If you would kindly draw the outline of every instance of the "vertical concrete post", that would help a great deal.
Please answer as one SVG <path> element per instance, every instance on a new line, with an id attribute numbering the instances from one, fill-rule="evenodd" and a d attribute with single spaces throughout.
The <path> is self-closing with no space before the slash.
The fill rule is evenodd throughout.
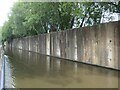
<path id="1" fill-rule="evenodd" d="M 46 34 L 46 55 L 50 55 L 50 34 L 48 34 L 50 33 Z"/>

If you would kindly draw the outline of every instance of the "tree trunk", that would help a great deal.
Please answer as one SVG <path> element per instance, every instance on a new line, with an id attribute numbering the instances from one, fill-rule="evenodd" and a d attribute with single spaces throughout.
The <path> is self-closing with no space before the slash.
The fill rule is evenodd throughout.
<path id="1" fill-rule="evenodd" d="M 74 21 L 75 17 L 73 17 L 70 24 L 70 28 L 72 28 L 74 24 Z"/>

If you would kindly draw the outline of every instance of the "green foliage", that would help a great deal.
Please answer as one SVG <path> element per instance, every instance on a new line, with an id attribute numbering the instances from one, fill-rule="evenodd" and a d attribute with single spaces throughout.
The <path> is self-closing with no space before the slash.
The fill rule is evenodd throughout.
<path id="1" fill-rule="evenodd" d="M 12 40 L 13 34 L 12 36 L 12 31 L 11 24 L 6 22 L 5 22 L 3 27 L 2 28 L 2 40 L 4 41 L 8 41 Z"/>
<path id="2" fill-rule="evenodd" d="M 41 33 L 46 33 L 50 31 L 61 30 L 65 30 L 70 28 L 87 26 L 90 25 L 98 24 L 101 22 L 101 18 L 105 17 L 104 16 L 104 12 L 112 12 L 110 13 L 117 12 L 117 14 L 120 10 L 120 2 L 38 2 L 16 2 L 13 7 L 11 12 L 9 16 L 9 20 L 8 21 L 4 23 L 4 25 L 2 29 L 2 40 L 5 41 L 9 41 L 13 39 L 13 38 L 17 38 L 32 35 L 37 35 Z"/>

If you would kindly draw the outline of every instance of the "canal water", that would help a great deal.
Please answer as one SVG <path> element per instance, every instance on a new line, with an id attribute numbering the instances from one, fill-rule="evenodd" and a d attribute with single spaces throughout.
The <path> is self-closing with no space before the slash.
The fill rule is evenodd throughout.
<path id="1" fill-rule="evenodd" d="M 68 60 L 57 58 L 39 54 L 38 53 L 30 52 L 22 50 L 16 49 L 10 49 L 6 51 L 5 70 L 5 87 L 8 88 L 12 87 L 21 88 L 118 88 L 118 71 L 102 68 L 89 65 L 87 65 L 70 61 Z"/>

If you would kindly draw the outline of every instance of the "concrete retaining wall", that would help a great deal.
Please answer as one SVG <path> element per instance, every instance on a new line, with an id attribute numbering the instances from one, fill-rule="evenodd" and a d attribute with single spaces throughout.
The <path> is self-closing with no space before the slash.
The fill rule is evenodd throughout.
<path id="1" fill-rule="evenodd" d="M 93 64 L 102 66 L 116 69 L 120 69 L 120 67 L 118 67 L 118 62 L 120 58 L 120 21 L 116 21 L 118 22 L 114 22 L 97 25 L 89 27 L 78 28 L 70 30 L 67 30 L 59 32 L 53 32 L 45 34 L 41 34 L 37 36 L 31 36 L 23 38 L 15 39 L 9 45 L 9 47 L 19 48 L 20 49 L 32 51 L 37 52 L 39 53 L 53 56 L 67 59 L 75 61 L 84 62 L 89 64 Z"/>

